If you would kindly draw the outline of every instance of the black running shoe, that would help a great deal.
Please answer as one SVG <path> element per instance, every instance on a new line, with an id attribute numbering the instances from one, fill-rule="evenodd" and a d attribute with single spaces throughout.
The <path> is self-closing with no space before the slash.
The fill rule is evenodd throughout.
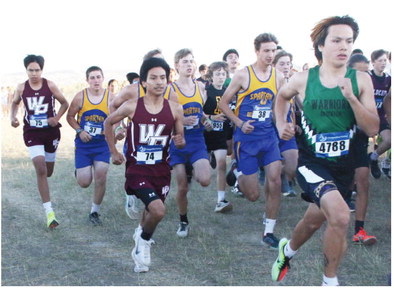
<path id="1" fill-rule="evenodd" d="M 192 178 L 193 174 L 193 167 L 192 165 L 188 160 L 185 164 L 185 166 L 187 178 L 188 183 L 191 183 Z"/>
<path id="2" fill-rule="evenodd" d="M 235 160 L 232 164 L 232 165 L 226 176 L 226 181 L 229 186 L 234 186 L 236 182 L 236 177 L 234 173 L 234 171 L 237 167 Z"/>
<path id="3" fill-rule="evenodd" d="M 95 225 L 102 225 L 102 223 L 99 217 L 100 215 L 96 212 L 92 212 L 94 213 L 89 214 L 89 218 L 90 222 L 91 222 Z"/>
<path id="4" fill-rule="evenodd" d="M 214 152 L 210 152 L 210 164 L 213 170 L 214 169 L 215 169 L 217 165 L 216 160 L 216 158 Z"/>
<path id="5" fill-rule="evenodd" d="M 381 171 L 378 164 L 378 160 L 371 160 L 371 158 L 368 159 L 370 159 L 370 164 L 371 172 L 372 176 L 376 179 L 379 179 L 381 176 Z M 373 153 L 369 153 L 369 158 L 370 157 L 370 155 Z"/>

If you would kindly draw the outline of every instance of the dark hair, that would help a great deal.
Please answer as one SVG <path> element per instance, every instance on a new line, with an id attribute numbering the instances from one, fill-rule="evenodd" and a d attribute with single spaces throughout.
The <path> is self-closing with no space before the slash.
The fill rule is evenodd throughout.
<path id="1" fill-rule="evenodd" d="M 205 64 L 201 64 L 199 67 L 199 72 L 200 72 L 208 68 L 209 67 Z"/>
<path id="2" fill-rule="evenodd" d="M 151 69 L 156 67 L 160 67 L 164 69 L 166 73 L 166 78 L 168 83 L 170 71 L 170 67 L 165 60 L 161 58 L 157 58 L 153 57 L 146 60 L 142 63 L 140 70 L 140 82 L 146 81 L 147 79 L 148 73 Z"/>
<path id="3" fill-rule="evenodd" d="M 135 79 L 140 77 L 137 73 L 133 72 L 131 72 L 127 74 L 126 77 L 129 83 L 132 84 L 134 80 Z"/>
<path id="4" fill-rule="evenodd" d="M 351 55 L 358 54 L 363 54 L 363 51 L 362 50 L 357 48 L 358 49 L 354 49 L 351 53 Z"/>
<path id="5" fill-rule="evenodd" d="M 313 43 L 314 52 L 316 57 L 318 61 L 322 61 L 322 54 L 319 50 L 318 46 L 323 46 L 326 38 L 328 34 L 328 29 L 333 25 L 341 25 L 339 24 L 347 25 L 351 27 L 353 31 L 353 42 L 357 39 L 359 32 L 359 27 L 356 21 L 351 17 L 346 15 L 344 16 L 335 16 L 323 19 L 313 28 L 310 36 Z"/>
<path id="6" fill-rule="evenodd" d="M 116 81 L 117 83 L 117 80 L 116 79 L 113 79 L 109 80 L 107 87 L 108 86 L 109 87 L 112 83 Z"/>
<path id="7" fill-rule="evenodd" d="M 286 52 L 285 50 L 280 50 L 282 51 L 277 52 L 275 56 L 273 61 L 273 65 L 277 65 L 276 64 L 281 57 L 287 56 L 289 57 L 291 62 L 293 61 L 293 57 L 291 53 Z"/>
<path id="8" fill-rule="evenodd" d="M 256 51 L 258 51 L 259 50 L 262 43 L 275 42 L 273 43 L 278 44 L 278 40 L 277 39 L 273 34 L 269 33 L 264 33 L 257 36 L 254 41 L 254 46 Z"/>
<path id="9" fill-rule="evenodd" d="M 376 50 L 371 53 L 371 61 L 373 62 L 380 57 L 385 54 L 388 55 L 388 52 L 386 50 L 380 49 L 378 50 Z"/>
<path id="10" fill-rule="evenodd" d="M 230 54 L 236 54 L 239 58 L 239 55 L 236 49 L 230 49 L 226 51 L 223 56 L 223 61 L 226 61 L 227 60 L 227 56 Z"/>
<path id="11" fill-rule="evenodd" d="M 94 71 L 100 71 L 102 75 L 103 76 L 104 76 L 103 73 L 102 69 L 100 67 L 96 66 L 92 66 L 87 69 L 85 75 L 86 73 L 86 79 L 90 78 L 89 77 L 89 74 Z"/>
<path id="12" fill-rule="evenodd" d="M 24 58 L 24 65 L 27 70 L 27 66 L 31 63 L 35 63 L 34 62 L 38 64 L 39 65 L 41 70 L 43 70 L 44 64 L 45 61 L 43 56 L 39 55 L 35 55 L 32 54 L 28 55 Z"/>
<path id="13" fill-rule="evenodd" d="M 229 70 L 228 65 L 226 62 L 222 61 L 219 61 L 211 63 L 209 67 L 208 68 L 207 77 L 211 82 L 213 77 L 213 72 L 222 68 L 225 70 L 227 78 L 229 77 Z"/>
<path id="14" fill-rule="evenodd" d="M 369 63 L 369 61 L 364 55 L 360 54 L 355 54 L 351 56 L 347 64 L 348 67 L 353 68 L 356 63 Z"/>

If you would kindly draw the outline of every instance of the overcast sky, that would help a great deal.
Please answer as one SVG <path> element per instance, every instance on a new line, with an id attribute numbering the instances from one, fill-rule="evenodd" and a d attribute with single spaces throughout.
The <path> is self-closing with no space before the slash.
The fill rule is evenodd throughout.
<path id="1" fill-rule="evenodd" d="M 209 64 L 214 61 L 220 60 L 227 49 L 234 48 L 239 51 L 241 66 L 251 64 L 255 59 L 253 44 L 254 39 L 259 33 L 268 32 L 275 34 L 284 49 L 293 54 L 295 66 L 301 66 L 306 62 L 315 63 L 310 37 L 311 30 L 318 21 L 329 16 L 347 14 L 355 18 L 360 27 L 360 34 L 354 48 L 361 48 L 368 57 L 373 50 L 382 49 L 391 50 L 393 41 L 392 9 L 389 9 L 389 0 L 369 1 L 341 0 L 319 1 L 273 0 L 269 1 L 259 0 L 200 0 L 196 1 L 184 0 L 94 0 L 70 0 L 66 1 L 44 0 L 1 0 L 0 5 L 1 58 L 0 75 L 25 71 L 22 60 L 28 54 L 39 54 L 44 56 L 46 60 L 44 71 L 72 70 L 83 73 L 89 66 L 98 65 L 104 70 L 116 70 L 139 71 L 143 56 L 146 52 L 159 47 L 172 67 L 175 52 L 182 48 L 192 48 L 197 64 Z"/>

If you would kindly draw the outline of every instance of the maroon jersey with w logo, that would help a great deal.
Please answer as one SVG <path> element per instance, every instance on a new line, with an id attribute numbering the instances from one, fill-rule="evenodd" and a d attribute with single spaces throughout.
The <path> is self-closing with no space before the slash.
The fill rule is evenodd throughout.
<path id="1" fill-rule="evenodd" d="M 25 107 L 24 124 L 24 131 L 38 129 L 53 128 L 48 125 L 48 118 L 56 116 L 55 107 L 55 100 L 51 91 L 48 86 L 47 80 L 43 77 L 42 87 L 38 90 L 34 90 L 26 80 L 23 92 L 21 97 Z"/>
<path id="2" fill-rule="evenodd" d="M 134 115 L 127 128 L 127 134 L 126 139 L 127 143 L 126 156 L 127 163 L 126 175 L 142 175 L 161 176 L 170 174 L 169 157 L 169 145 L 175 122 L 168 100 L 164 99 L 162 110 L 156 114 L 152 114 L 147 111 L 144 104 L 144 97 L 138 99 Z"/>

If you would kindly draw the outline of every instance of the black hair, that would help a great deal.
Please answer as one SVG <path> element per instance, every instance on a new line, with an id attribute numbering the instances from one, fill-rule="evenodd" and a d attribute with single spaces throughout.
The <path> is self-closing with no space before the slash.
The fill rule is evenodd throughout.
<path id="1" fill-rule="evenodd" d="M 127 74 L 126 77 L 129 83 L 132 84 L 134 80 L 135 79 L 141 77 L 137 74 L 139 73 L 131 72 Z"/>
<path id="2" fill-rule="evenodd" d="M 227 57 L 229 54 L 233 54 L 233 53 L 237 55 L 239 58 L 239 55 L 236 49 L 230 49 L 226 51 L 223 56 L 223 61 L 226 61 Z"/>
<path id="3" fill-rule="evenodd" d="M 170 67 L 164 59 L 160 58 L 153 57 L 146 60 L 142 63 L 140 70 L 140 80 L 141 84 L 142 82 L 147 80 L 148 73 L 151 69 L 156 67 L 160 67 L 164 69 L 166 73 L 166 78 L 168 83 L 170 71 Z"/>
<path id="4" fill-rule="evenodd" d="M 100 71 L 101 74 L 104 78 L 104 76 L 103 72 L 101 68 L 97 66 L 93 66 L 89 67 L 86 71 L 86 79 L 90 78 L 89 77 L 89 74 L 94 71 Z"/>
<path id="5" fill-rule="evenodd" d="M 348 67 L 353 68 L 356 63 L 369 63 L 369 61 L 364 55 L 360 54 L 355 54 L 351 56 L 347 64 Z"/>
<path id="6" fill-rule="evenodd" d="M 31 55 L 27 55 L 24 59 L 24 65 L 26 69 L 29 64 L 35 62 L 39 65 L 41 70 L 43 70 L 44 64 L 45 61 L 43 56 L 39 55 L 37 55 L 29 54 Z"/>

